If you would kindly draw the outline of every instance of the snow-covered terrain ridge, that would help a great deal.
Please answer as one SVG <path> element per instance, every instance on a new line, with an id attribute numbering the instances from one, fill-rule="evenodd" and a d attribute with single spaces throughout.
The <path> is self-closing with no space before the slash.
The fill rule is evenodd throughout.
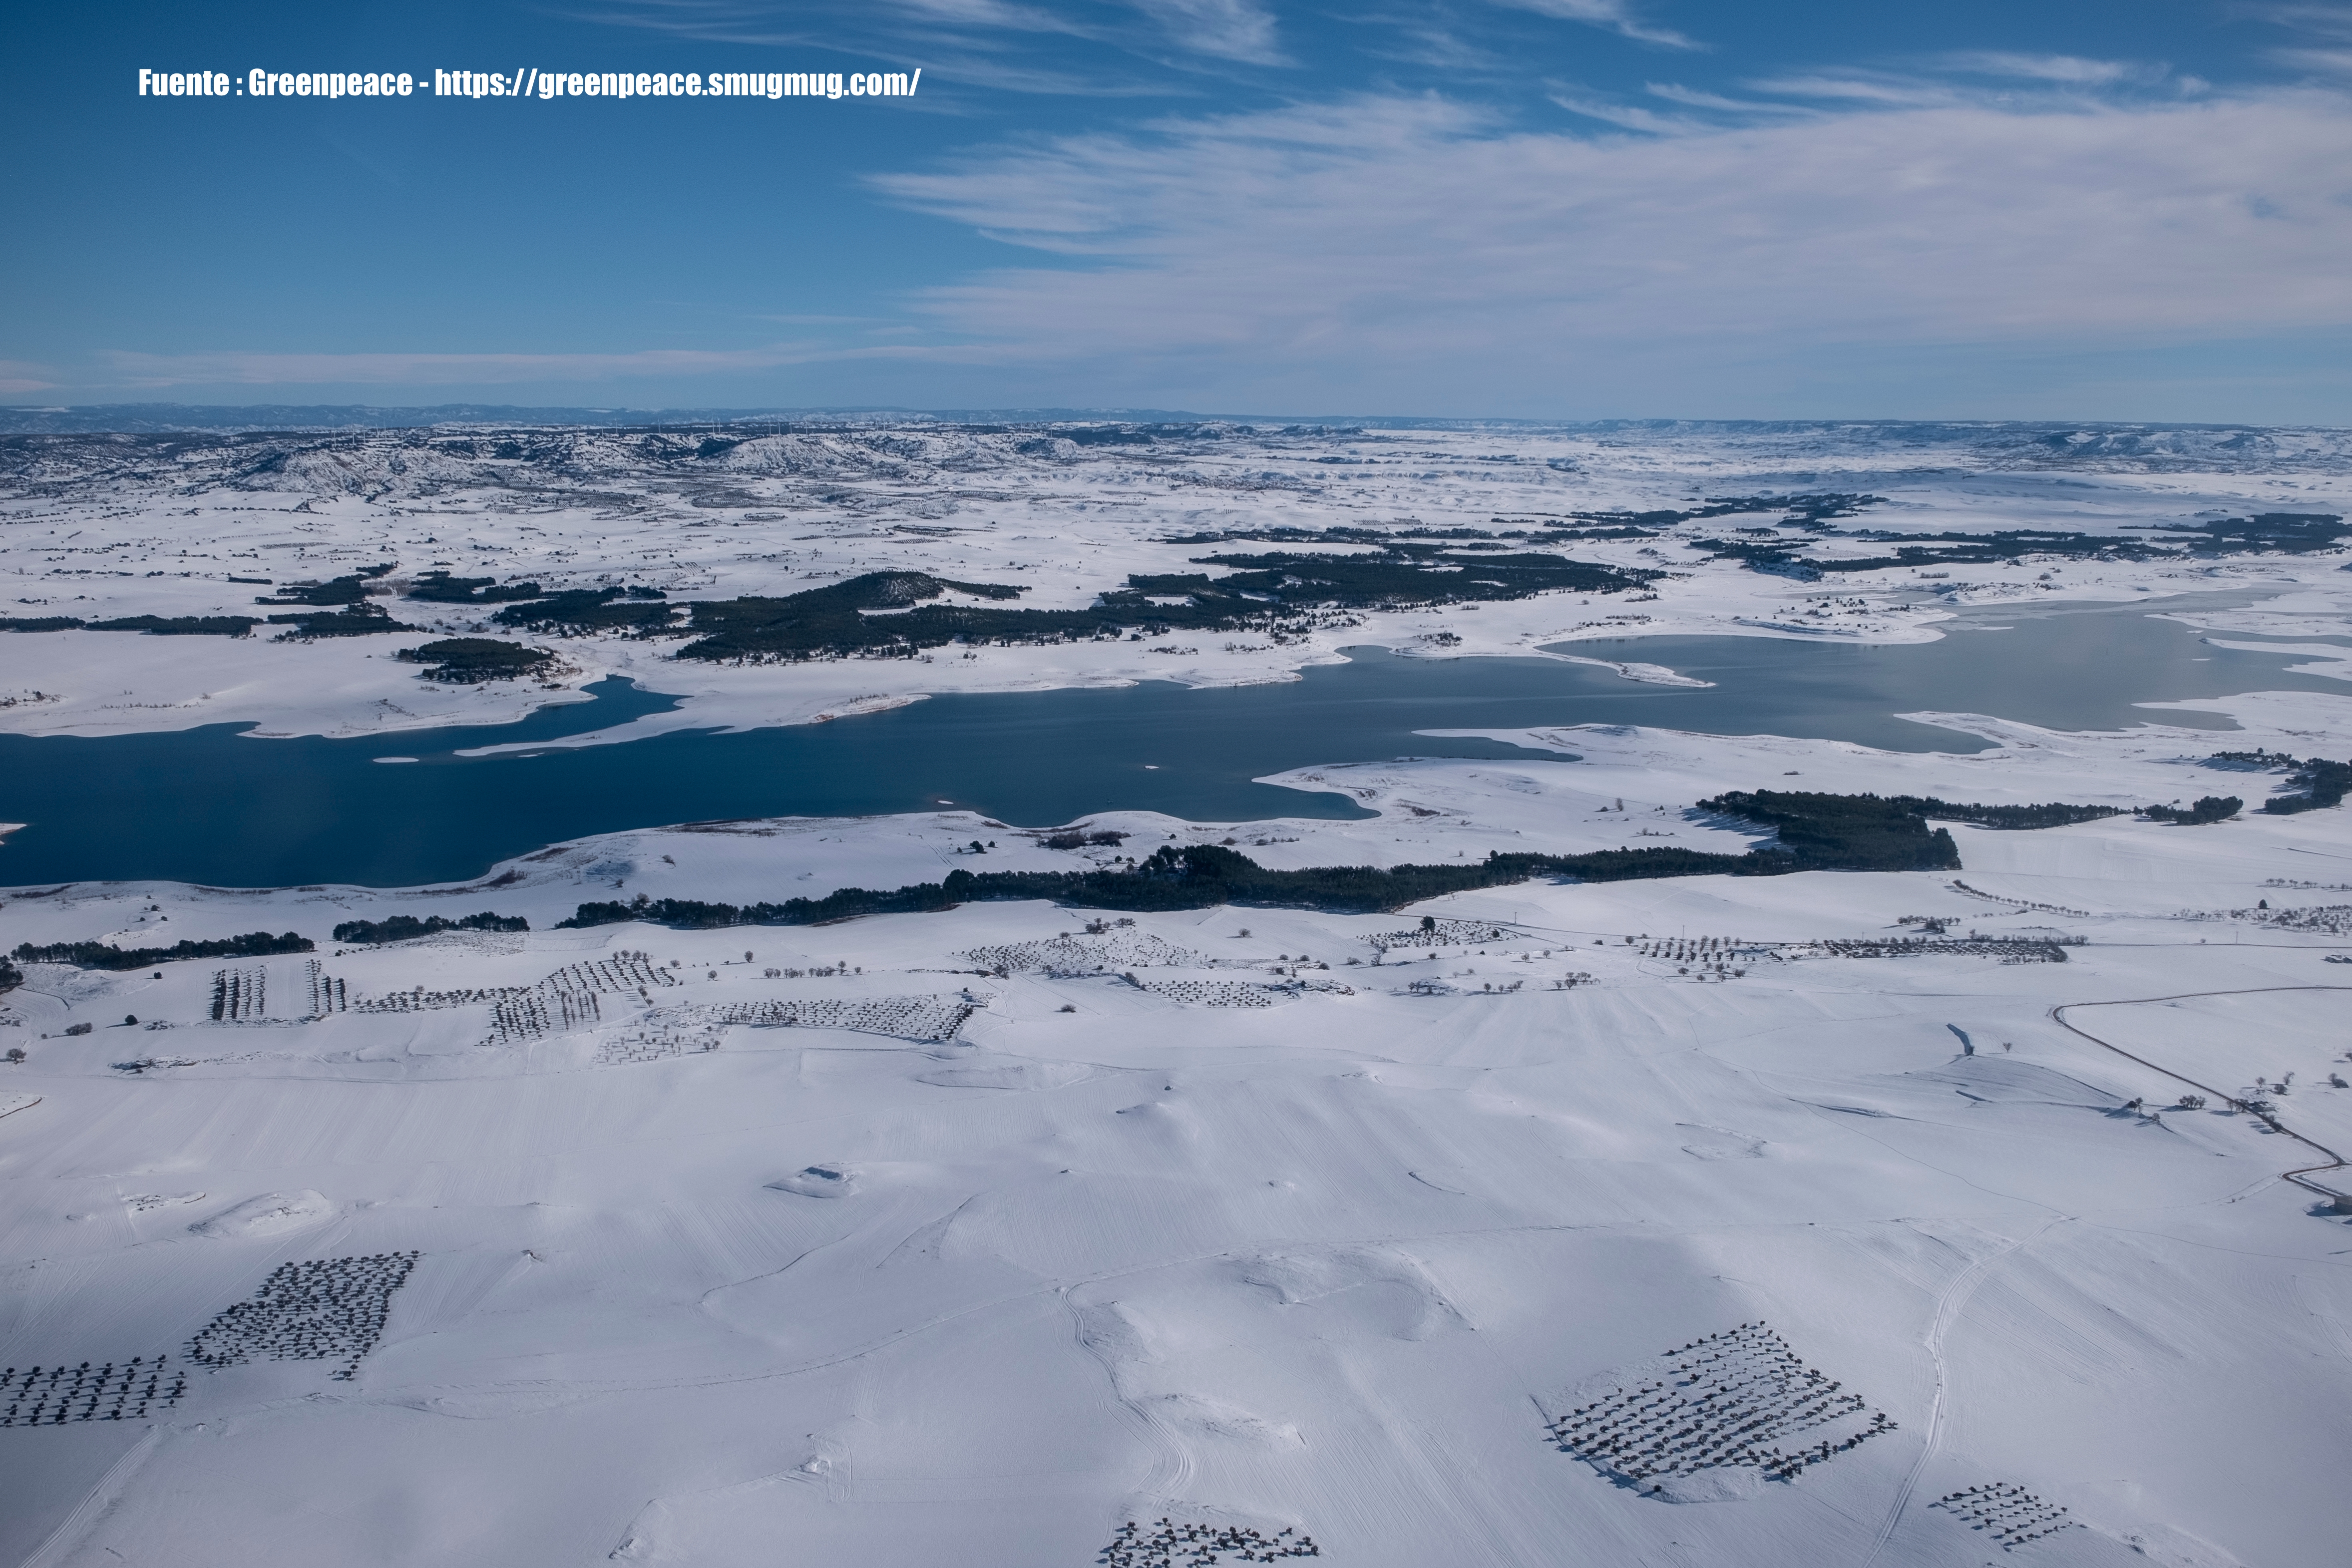
<path id="1" fill-rule="evenodd" d="M 0 731 L 101 734 L 245 720 L 269 734 L 358 734 L 515 718 L 551 695 L 617 673 L 686 700 L 619 732 L 806 722 L 948 691 L 1024 690 L 1159 679 L 1202 686 L 1285 679 L 1354 642 L 1427 654 L 1526 653 L 1558 641 L 1684 632 L 1881 642 L 1930 640 L 1951 605 L 2062 598 L 2118 600 L 2236 586 L 2304 590 L 2293 624 L 2310 636 L 2347 629 L 2342 552 L 2179 553 L 2184 529 L 2267 513 L 2352 515 L 2352 438 L 2340 432 L 1942 425 L 1276 427 L 1228 424 L 1004 426 L 871 421 L 803 426 L 0 436 L 0 619 L 245 616 L 264 624 L 244 637 L 69 630 L 10 636 L 0 677 Z M 1635 588 L 1292 616 L 1271 630 L 929 648 L 919 657 L 745 664 L 677 658 L 688 629 L 649 638 L 501 626 L 499 601 L 460 605 L 404 596 L 432 573 L 556 591 L 638 586 L 679 604 L 787 595 L 884 569 L 1021 591 L 1021 610 L 1084 610 L 1135 576 L 1213 575 L 1213 554 L 1362 555 L 1388 542 L 1440 550 L 1434 567 L 1475 565 L 1478 552 L 1538 552 L 1658 576 Z M 394 633 L 282 641 L 289 588 L 376 570 L 364 601 L 420 633 L 499 638 L 555 656 L 536 676 L 474 684 L 431 679 L 391 655 L 427 638 Z M 1905 536 L 2052 529 L 2174 549 L 2177 558 L 2041 557 L 1803 575 L 1751 570 L 1720 547 L 1798 542 L 1810 561 L 1886 558 Z M 1645 523 L 1639 537 L 1543 540 L 1736 498 L 1881 498 L 1811 516 L 1804 504 Z M 987 608 L 991 602 L 950 588 L 935 605 Z M 2210 629 L 2279 632 L 2287 624 L 2239 619 Z M 1629 679 L 1672 681 L 1672 671 L 1627 664 Z"/>
<path id="2" fill-rule="evenodd" d="M 5 1544 L 39 1561 L 984 1563 L 1318 1560 L 1390 1567 L 1543 1563 L 2308 1565 L 2338 1560 L 2329 1489 L 2352 1396 L 2352 1275 L 2326 1149 L 2352 1148 L 2344 1007 L 2352 849 L 2342 808 L 2183 828 L 2124 817 L 2026 833 L 1954 826 L 1961 871 L 1509 886 L 1380 915 L 1241 908 L 1125 917 L 1022 902 L 801 928 L 552 930 L 578 902 L 629 891 L 721 900 L 935 877 L 979 825 L 970 815 L 651 830 L 564 846 L 463 889 L 226 891 L 135 883 L 19 890 L 0 908 L 0 943 L 305 932 L 317 952 L 110 973 L 36 963 L 0 1006 L 12 1113 L 0 1118 L 5 1219 Z M 1694 847 L 1746 841 L 1692 800 L 1759 782 L 2000 802 L 2267 796 L 2275 775 L 2210 762 L 2210 731 L 2065 734 L 1976 721 L 1997 746 L 1969 756 L 1600 728 L 1517 735 L 1578 763 L 1423 762 L 1324 771 L 1381 816 L 1232 826 L 1112 813 L 1129 842 L 1229 840 L 1271 865 L 1349 864 L 1616 844 L 1627 817 Z M 2234 746 L 2352 752 L 2352 697 L 2230 699 Z M 338 947 L 337 923 L 488 909 L 532 927 Z M 1115 850 L 998 833 L 1003 864 L 1070 867 Z"/>

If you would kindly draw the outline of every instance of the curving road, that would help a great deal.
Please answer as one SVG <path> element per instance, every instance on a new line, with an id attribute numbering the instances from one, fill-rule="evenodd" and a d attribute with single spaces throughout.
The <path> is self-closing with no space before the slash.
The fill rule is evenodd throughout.
<path id="1" fill-rule="evenodd" d="M 2241 1104 L 2232 1094 L 2139 1057 L 2073 1024 L 2064 1015 L 2075 1008 L 2138 1005 L 2220 996 L 2315 991 L 2336 992 L 2352 991 L 2352 986 L 2301 984 L 2231 989 L 2147 997 L 2071 1003 L 2051 1008 L 2051 1017 L 2070 1032 L 2140 1066 L 2231 1105 Z M 2276 1112 L 2252 1112 L 2275 1131 L 2327 1157 L 2326 1163 L 2296 1168 L 2282 1173 L 2282 1178 L 2336 1203 L 2347 1202 L 2347 1196 L 2307 1178 L 2315 1173 L 2346 1167 L 2347 1161 L 2339 1152 L 2285 1125 Z"/>

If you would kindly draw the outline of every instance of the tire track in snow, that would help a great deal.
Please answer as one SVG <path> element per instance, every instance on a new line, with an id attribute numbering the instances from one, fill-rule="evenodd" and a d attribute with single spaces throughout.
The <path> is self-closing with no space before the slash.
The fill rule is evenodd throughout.
<path id="1" fill-rule="evenodd" d="M 2059 1221 L 2053 1218 L 2045 1222 L 2029 1236 L 2019 1237 L 1972 1262 L 1959 1271 L 1938 1296 L 1925 1342 L 1932 1359 L 1935 1388 L 1921 1450 L 1899 1487 L 1893 1504 L 1877 1532 L 1862 1568 L 1872 1568 L 1895 1533 L 1927 1466 L 1934 1458 L 1940 1443 L 1949 1387 L 1942 1343 L 1953 1321 L 1991 1267 L 2041 1236 Z"/>

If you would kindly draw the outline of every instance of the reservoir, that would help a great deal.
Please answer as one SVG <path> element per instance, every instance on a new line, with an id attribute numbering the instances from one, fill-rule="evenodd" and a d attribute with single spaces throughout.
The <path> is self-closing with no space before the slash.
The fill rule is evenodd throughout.
<path id="1" fill-rule="evenodd" d="M 1017 826 L 1056 826 L 1106 809 L 1149 809 L 1199 822 L 1366 815 L 1345 797 L 1251 782 L 1291 768 L 1418 756 L 1539 759 L 1551 753 L 1427 731 L 1602 723 L 1849 741 L 1888 750 L 1976 752 L 1978 738 L 1895 716 L 1916 710 L 1974 712 L 2062 730 L 2121 729 L 2153 721 L 2213 729 L 2215 750 L 2228 746 L 2229 721 L 2215 713 L 2149 712 L 2132 704 L 2266 690 L 2347 691 L 2347 682 L 2288 670 L 2309 655 L 2225 649 L 2137 604 L 2120 607 L 2025 606 L 1966 612 L 1937 643 L 1875 647 L 1758 637 L 1663 637 L 1570 644 L 1577 657 L 1660 664 L 1714 685 L 1704 689 L 1630 682 L 1608 668 L 1538 658 L 1422 658 L 1363 647 L 1291 683 L 1193 690 L 1160 681 L 1118 689 L 940 698 L 828 723 L 725 733 L 689 730 L 623 743 L 528 749 L 675 707 L 674 699 L 613 679 L 592 687 L 595 700 L 541 709 L 520 723 L 423 731 L 359 739 L 250 740 L 237 724 L 101 739 L 0 737 L 0 820 L 28 825 L 0 844 L 0 886 L 154 878 L 234 888 L 339 883 L 396 887 L 474 879 L 499 860 L 580 836 L 689 821 L 781 816 L 861 816 L 963 807 Z M 468 758 L 469 748 L 525 747 Z"/>

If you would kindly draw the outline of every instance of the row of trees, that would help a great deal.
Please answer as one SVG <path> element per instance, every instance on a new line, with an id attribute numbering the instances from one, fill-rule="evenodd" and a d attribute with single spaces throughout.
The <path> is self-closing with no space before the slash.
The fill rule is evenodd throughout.
<path id="1" fill-rule="evenodd" d="M 261 621 L 254 617 L 238 616 L 169 616 L 145 615 L 91 621 L 71 616 L 0 618 L 0 632 L 53 632 L 72 629 L 142 633 L 150 635 L 189 635 L 245 637 Z"/>
<path id="2" fill-rule="evenodd" d="M 2237 815 L 2242 806 L 2242 798 L 2234 796 L 2206 796 L 2199 798 L 2190 807 L 2181 808 L 2166 805 L 2150 805 L 2141 809 L 2140 815 L 2149 820 L 2185 826 L 2205 825 L 2223 821 Z"/>
<path id="3" fill-rule="evenodd" d="M 258 931 L 229 938 L 196 941 L 184 940 L 169 948 L 120 949 L 94 941 L 45 944 L 19 943 L 12 956 L 20 962 L 68 964 L 83 968 L 113 971 L 131 971 L 178 960 L 259 957 L 314 952 L 314 942 L 292 931 L 278 935 Z"/>
<path id="4" fill-rule="evenodd" d="M 526 917 L 505 917 L 488 910 L 456 919 L 436 915 L 423 918 L 396 914 L 379 921 L 359 921 L 341 922 L 333 928 L 332 938 L 338 943 L 370 944 L 407 940 L 451 931 L 524 932 L 530 930 Z"/>

